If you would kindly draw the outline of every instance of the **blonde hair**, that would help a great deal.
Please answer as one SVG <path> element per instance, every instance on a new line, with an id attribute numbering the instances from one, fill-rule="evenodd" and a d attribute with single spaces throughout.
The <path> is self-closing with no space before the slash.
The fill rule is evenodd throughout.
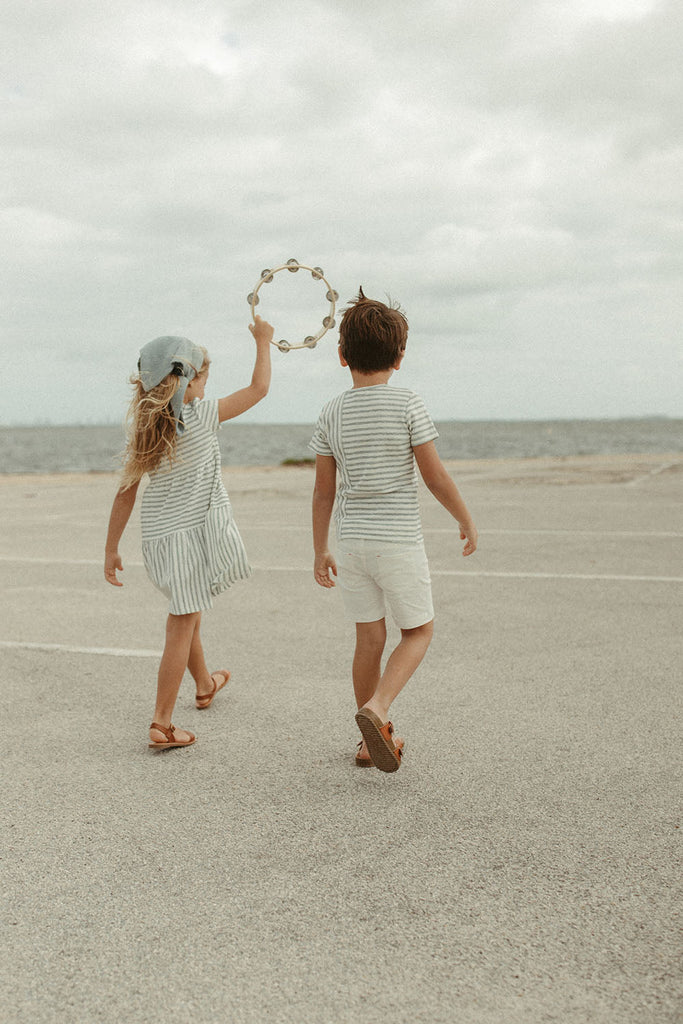
<path id="1" fill-rule="evenodd" d="M 145 473 L 152 473 L 166 457 L 172 466 L 176 458 L 178 441 L 177 422 L 171 406 L 171 401 L 183 380 L 180 376 L 170 373 L 155 387 L 146 392 L 138 375 L 130 377 L 133 393 L 126 417 L 127 429 L 126 446 L 123 453 L 123 465 L 121 481 L 121 488 L 126 489 L 138 483 Z M 196 376 L 208 369 L 209 361 L 207 351 L 203 349 L 204 361 Z"/>

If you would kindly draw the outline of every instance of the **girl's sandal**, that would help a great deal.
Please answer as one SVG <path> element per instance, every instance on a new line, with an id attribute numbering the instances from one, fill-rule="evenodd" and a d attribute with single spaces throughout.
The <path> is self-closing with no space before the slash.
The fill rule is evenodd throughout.
<path id="1" fill-rule="evenodd" d="M 375 767 L 386 773 L 394 773 L 400 766 L 402 757 L 403 743 L 399 746 L 394 743 L 393 736 L 393 724 L 389 721 L 383 724 L 380 718 L 369 708 L 363 707 L 357 712 L 355 719 L 368 747 L 369 753 Z"/>
<path id="2" fill-rule="evenodd" d="M 157 723 L 153 722 L 149 729 L 156 729 L 165 735 L 167 739 L 166 742 L 162 741 L 149 741 L 149 748 L 160 749 L 164 749 L 187 746 L 194 744 L 196 739 L 195 735 L 190 732 L 190 739 L 186 740 L 175 740 L 175 728 L 172 724 L 167 728 Z"/>
<path id="3" fill-rule="evenodd" d="M 218 692 L 226 685 L 230 678 L 230 672 L 226 670 L 218 670 L 210 675 L 214 685 L 213 691 L 207 694 L 197 695 L 195 702 L 196 708 L 201 710 L 209 707 Z M 214 676 L 223 676 L 223 680 L 219 685 Z"/>

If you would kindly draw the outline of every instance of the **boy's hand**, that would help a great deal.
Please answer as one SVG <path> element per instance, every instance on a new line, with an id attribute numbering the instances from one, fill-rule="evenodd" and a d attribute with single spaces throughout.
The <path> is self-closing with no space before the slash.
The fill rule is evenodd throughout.
<path id="1" fill-rule="evenodd" d="M 478 533 L 473 523 L 466 524 L 460 524 L 460 540 L 467 540 L 463 550 L 463 556 L 468 556 L 475 552 L 477 548 L 478 537 Z"/>
<path id="2" fill-rule="evenodd" d="M 330 570 L 335 577 L 337 574 L 337 567 L 334 558 L 330 552 L 327 551 L 323 553 L 315 556 L 314 567 L 314 578 L 319 585 L 326 588 L 331 588 L 336 586 L 330 575 Z"/>
<path id="3" fill-rule="evenodd" d="M 254 323 L 249 325 L 249 329 L 257 343 L 270 343 L 274 334 L 274 328 L 256 313 Z"/>
<path id="4" fill-rule="evenodd" d="M 116 570 L 124 571 L 121 558 L 118 552 L 105 552 L 105 558 L 104 575 L 107 582 L 114 586 L 122 587 L 123 583 L 119 581 L 116 575 Z"/>

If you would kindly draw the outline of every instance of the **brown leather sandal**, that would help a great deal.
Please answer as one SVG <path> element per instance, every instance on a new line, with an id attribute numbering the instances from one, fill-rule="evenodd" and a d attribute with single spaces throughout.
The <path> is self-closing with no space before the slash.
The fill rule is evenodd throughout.
<path id="1" fill-rule="evenodd" d="M 361 767 L 374 767 L 374 763 L 369 755 L 367 756 L 361 756 L 360 752 L 363 745 L 363 741 L 359 741 L 357 745 L 357 752 L 355 758 L 355 765 Z M 395 743 L 395 750 L 402 761 L 405 742 L 402 738 L 396 738 Z"/>
<path id="2" fill-rule="evenodd" d="M 380 718 L 371 710 L 364 707 L 357 712 L 355 719 L 368 747 L 370 756 L 375 767 L 384 772 L 389 773 L 397 771 L 401 764 L 403 744 L 399 746 L 394 743 L 393 736 L 394 728 L 391 722 L 382 723 Z"/>
<path id="3" fill-rule="evenodd" d="M 156 749 L 164 749 L 187 746 L 195 743 L 196 739 L 195 735 L 190 733 L 191 738 L 188 740 L 175 740 L 175 728 L 172 724 L 167 728 L 154 722 L 150 725 L 150 729 L 155 729 L 163 733 L 167 738 L 167 742 L 159 741 L 149 741 L 149 747 Z"/>
<path id="4" fill-rule="evenodd" d="M 370 756 L 361 756 L 360 752 L 363 746 L 363 742 L 362 740 L 357 743 L 357 752 L 355 756 L 355 765 L 361 767 L 375 767 Z"/>
<path id="5" fill-rule="evenodd" d="M 213 691 L 207 694 L 197 695 L 195 700 L 196 708 L 201 710 L 209 707 L 218 692 L 226 685 L 230 678 L 230 672 L 226 670 L 218 670 L 210 675 L 214 685 Z M 223 676 L 223 682 L 219 685 L 214 676 Z"/>

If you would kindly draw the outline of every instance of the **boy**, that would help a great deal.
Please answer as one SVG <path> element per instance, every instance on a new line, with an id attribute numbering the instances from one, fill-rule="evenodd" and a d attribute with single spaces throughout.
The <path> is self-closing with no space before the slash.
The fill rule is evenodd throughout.
<path id="1" fill-rule="evenodd" d="M 338 568 L 328 546 L 329 525 L 335 499 L 340 583 L 346 612 L 356 622 L 356 647 L 351 671 L 358 710 L 355 718 L 363 736 L 355 763 L 393 773 L 400 765 L 404 741 L 394 738 L 388 715 L 390 706 L 423 659 L 433 634 L 433 610 L 430 580 L 420 521 L 415 461 L 428 489 L 459 523 L 466 557 L 477 549 L 477 531 L 454 482 L 440 460 L 433 441 L 438 435 L 420 397 L 408 390 L 388 386 L 389 378 L 401 367 L 409 327 L 402 311 L 365 297 L 361 288 L 357 299 L 345 310 L 340 323 L 339 362 L 350 370 L 354 386 L 324 406 L 310 445 L 316 455 L 316 476 L 313 500 L 314 577 L 319 586 L 334 587 Z M 386 641 L 386 605 L 401 631 L 401 639 L 381 672 L 381 661 Z"/>

